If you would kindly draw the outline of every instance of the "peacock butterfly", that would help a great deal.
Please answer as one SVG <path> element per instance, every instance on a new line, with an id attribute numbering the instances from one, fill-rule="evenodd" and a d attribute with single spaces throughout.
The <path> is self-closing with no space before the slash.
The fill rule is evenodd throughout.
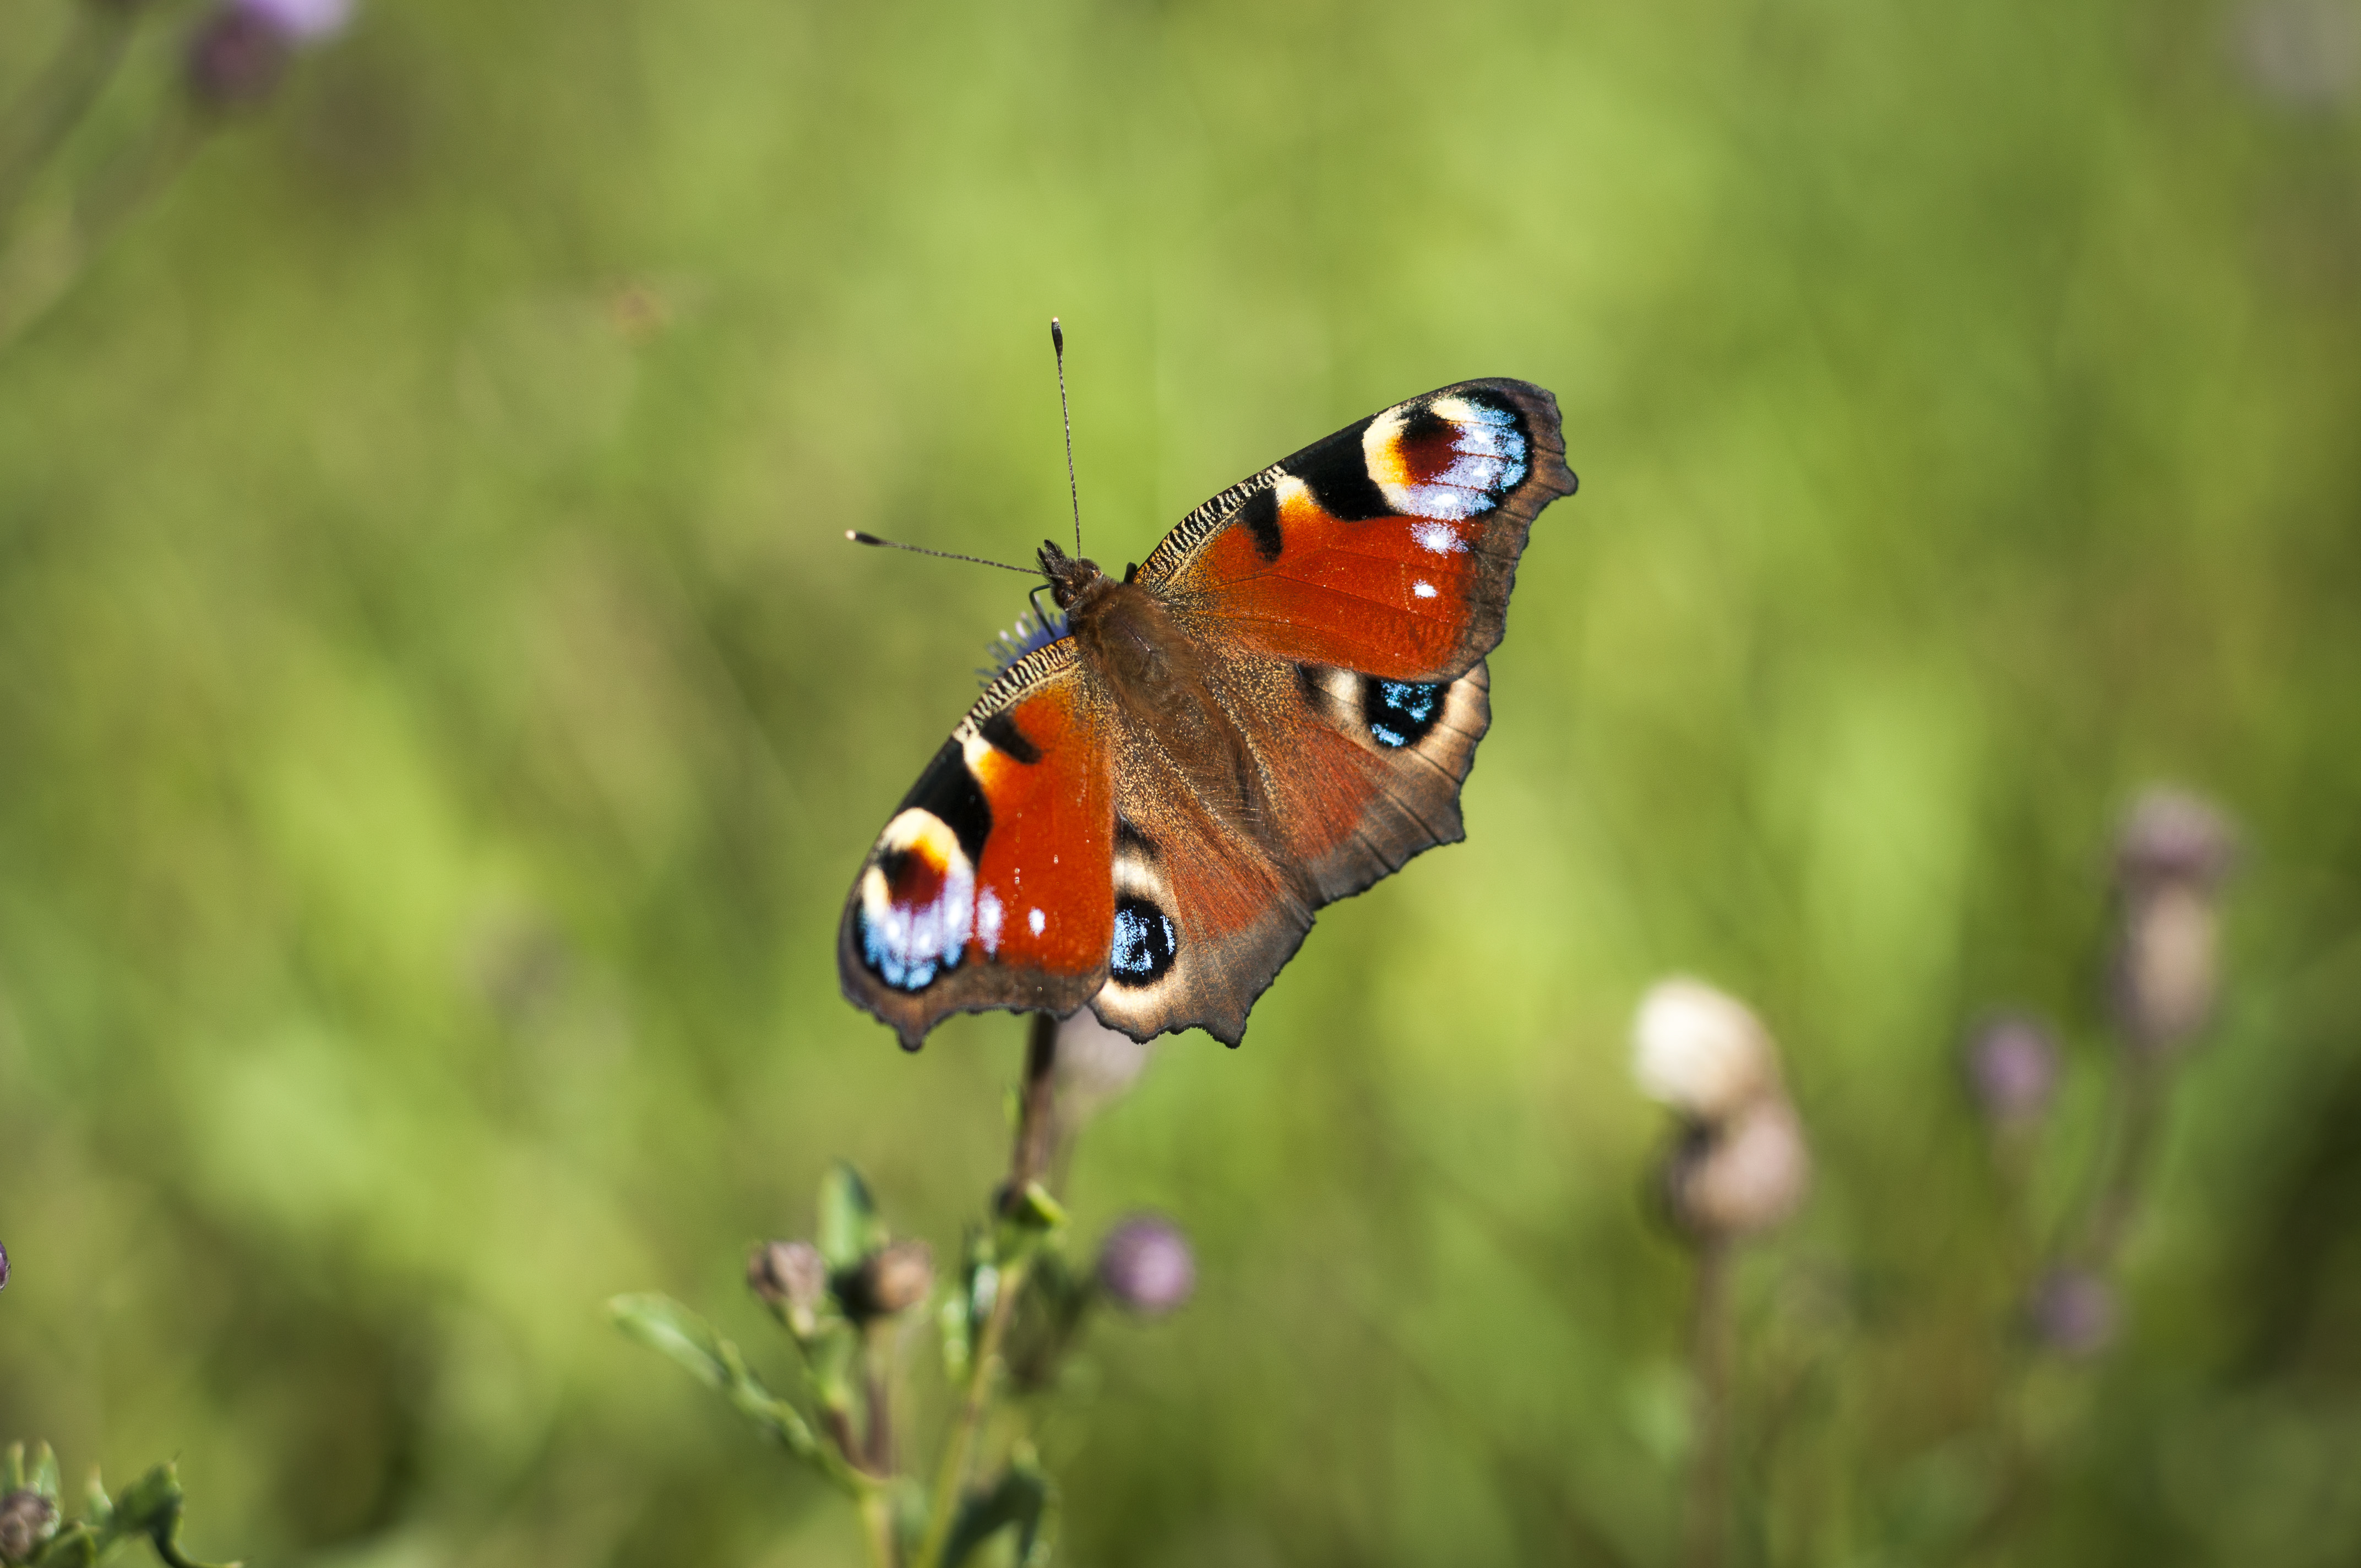
<path id="1" fill-rule="evenodd" d="M 1529 382 L 1498 378 L 1466 381 L 1401 402 L 1305 448 L 1202 504 L 1120 580 L 1045 542 L 1037 559 L 1060 612 L 1042 645 L 1017 650 L 937 753 L 875 842 L 846 901 L 838 960 L 845 995 L 895 1028 L 910 1050 L 948 1014 L 998 1008 L 1068 1014 L 1087 1003 L 1105 1024 L 1139 1039 L 1195 1025 L 1235 1046 L 1252 1004 L 1300 946 L 1320 906 L 1366 889 L 1425 849 L 1464 838 L 1457 796 L 1489 719 L 1486 655 L 1500 641 L 1516 565 L 1536 513 L 1573 491 L 1554 396 Z"/>

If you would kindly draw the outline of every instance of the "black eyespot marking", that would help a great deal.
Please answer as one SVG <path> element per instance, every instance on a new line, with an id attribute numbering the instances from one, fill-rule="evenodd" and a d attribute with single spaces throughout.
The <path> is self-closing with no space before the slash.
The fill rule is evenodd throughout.
<path id="1" fill-rule="evenodd" d="M 1237 520 L 1249 532 L 1257 554 L 1266 564 L 1277 561 L 1283 550 L 1283 538 L 1279 520 L 1278 499 L 1275 487 L 1267 487 L 1249 497 L 1240 508 Z"/>
<path id="2" fill-rule="evenodd" d="M 1152 861 L 1159 857 L 1160 850 L 1157 842 L 1125 817 L 1118 815 L 1115 820 L 1115 843 L 1117 851 L 1130 850 L 1143 859 Z"/>
<path id="3" fill-rule="evenodd" d="M 1297 454 L 1283 465 L 1285 471 L 1305 483 L 1323 510 L 1343 521 L 1356 521 L 1397 514 L 1369 473 L 1363 444 L 1364 433 L 1374 421 L 1374 415 Z"/>
<path id="4" fill-rule="evenodd" d="M 1293 669 L 1298 692 L 1307 706 L 1316 712 L 1324 713 L 1328 711 L 1332 700 L 1330 693 L 1323 679 L 1323 671 L 1320 665 L 1298 663 Z"/>
<path id="5" fill-rule="evenodd" d="M 1134 989 L 1153 984 L 1170 970 L 1177 954 L 1177 932 L 1171 921 L 1157 905 L 1135 895 L 1125 895 L 1117 903 L 1109 965 L 1111 982 Z"/>
<path id="6" fill-rule="evenodd" d="M 1018 728 L 1006 709 L 1003 709 L 985 719 L 980 728 L 981 736 L 994 747 L 1020 763 L 1029 765 L 1039 762 L 1042 752 Z"/>
<path id="7" fill-rule="evenodd" d="M 991 808 L 977 781 L 967 766 L 961 743 L 955 739 L 945 742 L 897 809 L 921 808 L 929 812 L 950 828 L 971 863 L 979 861 L 993 825 Z"/>
<path id="8" fill-rule="evenodd" d="M 1372 737 L 1381 745 L 1395 750 L 1416 743 L 1429 733 L 1442 715 L 1444 686 L 1441 684 L 1417 684 L 1369 679 L 1364 681 L 1362 705 L 1364 720 Z"/>
<path id="9" fill-rule="evenodd" d="M 1431 400 L 1421 400 L 1406 411 L 1399 434 L 1394 438 L 1398 446 L 1413 450 L 1432 442 L 1451 443 L 1457 433 L 1457 426 L 1434 411 Z M 1473 394 L 1463 394 L 1470 403 L 1482 403 L 1480 397 Z"/>

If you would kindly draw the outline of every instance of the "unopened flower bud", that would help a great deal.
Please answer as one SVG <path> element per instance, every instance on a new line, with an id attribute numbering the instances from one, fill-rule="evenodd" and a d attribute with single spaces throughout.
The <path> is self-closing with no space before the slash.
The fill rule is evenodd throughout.
<path id="1" fill-rule="evenodd" d="M 864 1259 L 847 1286 L 845 1309 L 851 1317 L 864 1321 L 895 1315 L 925 1300 L 933 1289 L 934 1277 L 930 1247 L 921 1240 L 895 1242 Z"/>
<path id="2" fill-rule="evenodd" d="M 2224 816 L 2201 798 L 2180 790 L 2152 789 L 2136 802 L 2118 839 L 2116 874 L 2120 918 L 2113 980 L 2117 1022 L 2129 1041 L 2142 1049 L 2162 1050 L 2184 1042 L 2202 1029 L 2211 1017 L 2218 987 L 2218 916 L 2215 897 L 2235 858 L 2235 836 Z"/>
<path id="3" fill-rule="evenodd" d="M 258 102 L 274 91 L 294 52 L 340 31 L 350 17 L 351 0 L 225 0 L 201 24 L 189 47 L 187 68 L 191 92 L 201 102 L 217 108 L 233 108 Z"/>
<path id="4" fill-rule="evenodd" d="M 0 1562 L 12 1565 L 28 1563 L 55 1532 L 57 1519 L 55 1506 L 40 1493 L 28 1489 L 18 1489 L 0 1497 Z"/>
<path id="5" fill-rule="evenodd" d="M 1778 1083 L 1777 1056 L 1768 1033 L 1751 1010 L 1733 997 L 1693 979 L 1675 978 L 1657 983 L 1643 998 L 1633 1020 L 1633 1072 L 1642 1092 L 1698 1122 L 1711 1124 L 1725 1120 L 1756 1099 L 1774 1092 Z"/>
<path id="6" fill-rule="evenodd" d="M 2237 838 L 2227 818 L 2207 801 L 2187 791 L 2161 786 L 2146 792 L 2135 802 L 2117 840 L 2116 863 L 2118 881 L 2127 891 L 2161 883 L 2186 883 L 2209 892 L 2216 888 L 2235 863 Z"/>
<path id="7" fill-rule="evenodd" d="M 1196 1273 L 1193 1254 L 1184 1235 L 1174 1224 L 1159 1216 L 1143 1214 L 1123 1222 L 1109 1235 L 1103 1245 L 1097 1266 L 1098 1281 L 1108 1297 L 1126 1309 L 1146 1317 L 1164 1316 L 1182 1305 L 1193 1292 Z"/>
<path id="8" fill-rule="evenodd" d="M 1979 1106 L 1993 1123 L 2004 1127 L 2026 1126 L 2038 1120 L 2054 1098 L 2059 1074 L 2059 1050 L 2047 1029 L 2026 1017 L 2003 1016 L 1987 1023 L 1971 1037 L 1965 1063 L 1969 1086 Z"/>
<path id="9" fill-rule="evenodd" d="M 810 1243 L 774 1241 L 756 1247 L 750 1256 L 747 1274 L 749 1287 L 801 1338 L 807 1338 L 817 1331 L 818 1316 L 828 1299 L 828 1269 L 822 1255 Z"/>
<path id="10" fill-rule="evenodd" d="M 2027 1308 L 2033 1332 L 2044 1344 L 2064 1354 L 2078 1357 L 2092 1355 L 2104 1349 L 2114 1339 L 2119 1319 L 2114 1295 L 2106 1281 L 2090 1270 L 2070 1266 L 2050 1272 L 2037 1284 Z"/>
<path id="11" fill-rule="evenodd" d="M 10 1277 L 10 1265 L 5 1245 L 0 1245 L 0 1288 L 5 1288 Z"/>
<path id="12" fill-rule="evenodd" d="M 1054 1072 L 1057 1110 L 1061 1124 L 1069 1131 L 1077 1128 L 1121 1098 L 1135 1084 L 1147 1067 L 1154 1047 L 1103 1025 L 1086 1006 L 1061 1022 L 1057 1035 Z"/>
<path id="13" fill-rule="evenodd" d="M 1798 1115 L 1784 1096 L 1771 1094 L 1755 1100 L 1721 1124 L 1697 1124 L 1675 1151 L 1664 1173 L 1665 1193 L 1674 1220 L 1687 1233 L 1700 1239 L 1734 1239 L 1771 1229 L 1794 1214 L 1809 1187 L 1810 1159 Z"/>

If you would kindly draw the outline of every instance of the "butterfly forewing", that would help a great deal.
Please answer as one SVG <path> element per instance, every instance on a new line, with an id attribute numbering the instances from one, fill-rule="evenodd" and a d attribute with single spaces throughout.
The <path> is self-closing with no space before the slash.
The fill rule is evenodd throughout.
<path id="1" fill-rule="evenodd" d="M 895 1029 L 913 1049 L 933 1025 L 950 1012 L 1001 1007 L 1071 1013 L 1104 981 L 1115 912 L 1110 864 L 1113 808 L 1104 713 L 1068 640 L 1027 655 L 999 678 L 944 744 L 879 838 L 847 901 L 840 934 L 840 977 L 847 994 Z"/>
<path id="2" fill-rule="evenodd" d="M 1142 567 L 1141 581 L 1156 588 L 1216 647 L 1332 666 L 1394 681 L 1430 684 L 1456 677 L 1499 641 L 1515 568 L 1533 517 L 1551 500 L 1572 492 L 1554 398 L 1528 382 L 1493 379 L 1461 383 L 1397 405 L 1303 449 L 1191 513 Z"/>

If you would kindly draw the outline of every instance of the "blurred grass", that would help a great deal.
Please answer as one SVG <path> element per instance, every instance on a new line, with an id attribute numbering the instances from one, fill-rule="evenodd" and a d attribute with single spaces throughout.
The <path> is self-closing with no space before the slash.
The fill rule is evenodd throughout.
<path id="1" fill-rule="evenodd" d="M 0 364 L 0 1223 L 16 1274 L 0 1306 L 0 1426 L 123 1472 L 178 1453 L 201 1553 L 346 1564 L 854 1561 L 851 1519 L 603 1323 L 609 1292 L 668 1288 L 759 1338 L 736 1276 L 746 1240 L 800 1229 L 826 1160 L 860 1161 L 901 1227 L 949 1241 L 995 1171 L 1016 1025 L 962 1019 L 911 1060 L 835 996 L 831 927 L 859 854 L 970 696 L 984 643 L 1022 605 L 998 576 L 845 548 L 845 526 L 1005 557 L 1060 525 L 1063 483 L 1043 317 L 1070 323 L 1081 489 L 1094 554 L 1137 559 L 1185 508 L 1271 458 L 1396 398 L 1467 375 L 1521 375 L 1556 391 L 1582 491 L 1537 527 L 1494 675 L 1497 723 L 1466 796 L 1471 839 L 1326 915 L 1235 1054 L 1184 1038 L 1085 1145 L 1073 1189 L 1085 1225 L 1155 1202 L 1199 1238 L 1204 1293 L 1173 1325 L 1100 1339 L 1101 1394 L 1048 1429 L 1073 1563 L 1554 1562 L 1574 1507 L 1634 1563 L 1675 1541 L 1684 1267 L 1634 1197 L 1659 1124 L 1624 1083 L 1623 1019 L 1658 971 L 1693 968 L 1758 1000 L 1784 1040 L 1823 1173 L 1806 1220 L 1746 1281 L 1765 1376 L 1808 1365 L 1758 1528 L 1775 1562 L 1939 1558 L 1976 1475 L 1961 1443 L 2003 1347 L 1999 1210 L 1950 1063 L 1960 1027 L 2001 1002 L 2063 1019 L 2093 1091 L 2106 839 L 2129 793 L 2160 776 L 2210 790 L 2246 825 L 2228 1013 L 2179 1104 L 2159 1199 L 2134 1243 L 2129 1342 L 2059 1400 L 2069 1435 L 2023 1561 L 2327 1564 L 2361 1548 L 2361 1259 L 2349 1223 L 2361 1200 L 2361 195 L 2351 73 L 2290 79 L 2254 40 L 2334 1 L 2218 4 L 1246 5 L 1210 0 L 857 6 L 382 2 L 259 119 L 227 133 Z M 0 19 L 49 38 L 62 0 L 10 0 Z"/>

